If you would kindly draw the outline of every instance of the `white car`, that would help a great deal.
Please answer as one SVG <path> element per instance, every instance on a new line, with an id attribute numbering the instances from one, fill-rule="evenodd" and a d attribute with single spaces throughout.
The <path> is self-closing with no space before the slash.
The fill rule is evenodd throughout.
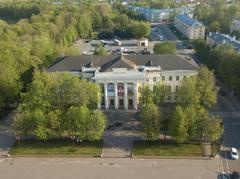
<path id="1" fill-rule="evenodd" d="M 238 158 L 238 153 L 236 148 L 231 148 L 230 150 L 230 154 L 232 159 L 237 160 Z"/>

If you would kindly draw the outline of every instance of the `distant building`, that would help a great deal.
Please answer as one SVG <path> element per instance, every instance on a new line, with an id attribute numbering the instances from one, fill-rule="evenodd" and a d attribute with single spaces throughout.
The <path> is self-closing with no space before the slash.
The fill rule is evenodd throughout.
<path id="1" fill-rule="evenodd" d="M 204 39 L 205 35 L 205 26 L 200 22 L 195 19 L 192 18 L 185 14 L 178 14 L 174 19 L 174 24 L 177 29 L 181 32 L 189 39 Z"/>
<path id="2" fill-rule="evenodd" d="M 171 8 L 173 9 L 168 8 L 164 9 L 156 9 L 144 7 L 140 7 L 130 6 L 129 8 L 132 10 L 140 13 L 143 14 L 147 21 L 151 22 L 152 23 L 159 23 L 166 22 L 170 21 L 172 16 L 179 13 L 193 14 L 193 7 L 191 6 L 184 6 L 176 8 Z"/>
<path id="3" fill-rule="evenodd" d="M 240 19 L 236 19 L 232 21 L 231 26 L 230 33 L 231 31 L 231 33 L 235 31 L 239 31 L 240 33 Z"/>
<path id="4" fill-rule="evenodd" d="M 198 66 L 190 60 L 188 60 L 181 56 L 171 54 L 147 55 L 121 55 L 97 56 L 84 55 L 82 56 L 72 56 L 59 58 L 53 65 L 48 68 L 48 72 L 68 72 L 96 83 L 102 88 L 103 96 L 101 101 L 98 105 L 99 108 L 112 109 L 138 109 L 138 100 L 140 95 L 139 88 L 145 84 L 151 86 L 156 83 L 161 82 L 169 87 L 171 94 L 165 98 L 166 102 L 175 102 L 177 98 L 176 92 L 179 88 L 180 83 L 182 79 L 198 74 Z"/>
<path id="5" fill-rule="evenodd" d="M 210 47 L 218 46 L 226 44 L 232 45 L 235 51 L 240 52 L 240 41 L 237 41 L 235 37 L 232 37 L 229 35 L 224 34 L 216 32 L 217 33 L 212 33 L 211 31 L 207 37 L 207 42 Z"/>

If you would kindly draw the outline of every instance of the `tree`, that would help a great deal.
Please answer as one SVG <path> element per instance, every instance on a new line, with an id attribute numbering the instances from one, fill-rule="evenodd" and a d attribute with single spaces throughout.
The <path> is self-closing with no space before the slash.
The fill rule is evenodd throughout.
<path id="1" fill-rule="evenodd" d="M 149 86 L 148 85 L 144 85 L 144 86 L 140 88 L 140 95 L 141 93 L 140 97 L 139 102 L 142 107 L 146 106 L 151 103 L 153 102 L 153 93 Z"/>
<path id="2" fill-rule="evenodd" d="M 153 50 L 155 54 L 175 54 L 176 52 L 176 43 L 174 42 L 161 42 L 163 43 L 158 43 L 154 45 Z"/>
<path id="3" fill-rule="evenodd" d="M 167 96 L 169 96 L 170 92 L 169 87 L 166 85 L 159 83 L 157 85 L 156 83 L 153 87 L 153 98 L 154 102 L 157 106 L 161 106 L 159 105 L 163 104 L 164 101 Z"/>
<path id="4" fill-rule="evenodd" d="M 133 37 L 136 38 L 140 38 L 147 37 L 150 33 L 150 26 L 147 24 L 143 22 L 133 21 L 132 20 L 128 28 L 128 31 L 130 31 Z"/>
<path id="5" fill-rule="evenodd" d="M 209 31 L 210 32 L 219 32 L 220 30 L 220 26 L 221 26 L 219 22 L 217 21 L 213 21 L 209 26 L 208 32 Z"/>
<path id="6" fill-rule="evenodd" d="M 182 142 L 187 141 L 188 137 L 188 125 L 186 115 L 183 109 L 179 106 L 177 106 L 173 114 L 173 116 L 170 125 L 170 130 L 173 136 L 175 137 L 177 142 Z"/>
<path id="7" fill-rule="evenodd" d="M 180 106 L 184 107 L 184 108 L 190 105 L 197 105 L 199 102 L 200 95 L 199 97 L 197 89 L 196 87 L 197 79 L 195 76 L 191 76 L 193 77 L 186 78 L 181 81 L 181 84 L 177 93 L 178 99 L 178 104 L 180 104 Z"/>
<path id="8" fill-rule="evenodd" d="M 106 56 L 108 53 L 106 49 L 101 45 L 98 45 L 95 50 L 94 53 L 94 55 L 101 55 Z"/>
<path id="9" fill-rule="evenodd" d="M 198 92 L 199 93 L 196 93 L 200 95 L 199 102 L 204 108 L 209 109 L 214 105 L 216 104 L 217 98 L 217 90 L 215 84 L 215 80 L 213 72 L 211 71 L 206 67 L 201 67 L 198 72 L 197 79 L 196 88 Z"/>
<path id="10" fill-rule="evenodd" d="M 143 130 L 144 135 L 144 139 L 151 140 L 155 140 L 159 138 L 160 132 L 160 126 L 161 122 L 160 113 L 158 108 L 155 104 L 151 103 L 146 106 L 144 106 L 142 111 L 141 114 L 143 122 L 144 132 Z"/>

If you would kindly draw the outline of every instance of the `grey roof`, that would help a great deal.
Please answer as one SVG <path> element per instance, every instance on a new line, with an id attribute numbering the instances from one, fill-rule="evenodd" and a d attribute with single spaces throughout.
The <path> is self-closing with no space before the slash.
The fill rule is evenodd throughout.
<path id="1" fill-rule="evenodd" d="M 180 14 L 175 17 L 180 20 L 186 24 L 190 26 L 203 26 L 203 24 L 195 19 L 189 17 L 188 15 L 184 14 Z"/>
<path id="2" fill-rule="evenodd" d="M 239 52 L 240 52 L 240 41 L 238 41 L 234 38 L 236 37 L 232 37 L 229 35 L 218 33 L 219 32 L 213 33 L 212 32 L 210 33 L 209 34 L 208 38 L 212 39 L 214 42 L 215 43 L 219 45 L 228 44 L 232 45 L 234 49 L 235 50 Z"/>
<path id="3" fill-rule="evenodd" d="M 56 60 L 56 62 L 48 68 L 48 72 L 63 71 L 81 71 L 82 67 L 101 67 L 101 72 L 108 71 L 112 71 L 112 68 L 121 68 L 134 69 L 139 66 L 153 66 L 161 66 L 161 70 L 195 70 L 199 67 L 187 60 L 177 55 L 171 54 L 159 54 L 157 55 L 116 55 L 102 56 L 90 55 L 74 56 L 62 57 Z"/>

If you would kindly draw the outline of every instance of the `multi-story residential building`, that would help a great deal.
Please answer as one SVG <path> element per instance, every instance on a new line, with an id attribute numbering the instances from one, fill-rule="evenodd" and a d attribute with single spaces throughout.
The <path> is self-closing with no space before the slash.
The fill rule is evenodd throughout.
<path id="1" fill-rule="evenodd" d="M 192 18 L 185 14 L 178 14 L 174 19 L 174 24 L 177 29 L 181 32 L 189 39 L 204 39 L 205 35 L 205 26 L 200 22 L 195 19 Z"/>
<path id="2" fill-rule="evenodd" d="M 232 32 L 236 31 L 240 31 L 240 18 L 238 19 L 236 19 L 232 21 L 231 26 L 230 32 L 232 33 Z"/>
<path id="3" fill-rule="evenodd" d="M 166 98 L 166 102 L 173 102 L 177 99 L 176 92 L 179 87 L 180 81 L 185 78 L 197 74 L 198 70 L 198 66 L 194 63 L 180 56 L 176 55 L 160 54 L 162 55 L 121 55 L 99 56 L 89 56 L 87 55 L 71 57 L 73 56 L 59 58 L 56 63 L 49 67 L 48 72 L 69 72 L 79 76 L 79 77 L 95 82 L 101 86 L 103 94 L 102 102 L 98 107 L 107 109 L 111 108 L 116 109 L 138 109 L 139 88 L 146 83 L 152 87 L 154 83 L 161 82 L 169 87 L 171 94 Z"/>
<path id="4" fill-rule="evenodd" d="M 170 21 L 171 17 L 176 14 L 180 13 L 193 14 L 193 10 L 194 10 L 192 6 L 184 6 L 176 8 L 171 8 L 173 9 L 168 8 L 164 9 L 156 9 L 144 7 L 140 7 L 130 6 L 128 7 L 132 10 L 140 13 L 143 14 L 147 21 L 154 23 L 158 23 Z"/>
<path id="5" fill-rule="evenodd" d="M 207 37 L 207 42 L 210 47 L 218 46 L 226 44 L 232 45 L 235 51 L 240 52 L 240 41 L 238 41 L 237 42 L 236 37 L 232 37 L 229 35 L 216 32 L 217 33 L 210 32 L 208 36 Z"/>

